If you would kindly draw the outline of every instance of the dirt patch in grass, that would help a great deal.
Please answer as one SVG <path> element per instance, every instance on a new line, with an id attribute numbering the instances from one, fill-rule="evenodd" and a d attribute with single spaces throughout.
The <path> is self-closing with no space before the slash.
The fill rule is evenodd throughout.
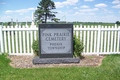
<path id="1" fill-rule="evenodd" d="M 36 65 L 32 63 L 32 61 L 34 57 L 32 54 L 32 56 L 28 55 L 30 56 L 26 55 L 28 56 L 23 55 L 25 56 L 9 56 L 7 57 L 11 60 L 10 65 L 15 68 L 36 68 L 43 67 L 41 68 L 52 67 L 67 67 L 76 66 L 81 67 L 86 66 L 84 67 L 100 66 L 102 62 L 102 59 L 106 57 L 104 56 L 98 56 L 94 55 L 86 56 L 82 56 L 85 58 L 81 59 L 80 58 L 80 63 L 76 63 L 62 64 L 36 64 Z"/>

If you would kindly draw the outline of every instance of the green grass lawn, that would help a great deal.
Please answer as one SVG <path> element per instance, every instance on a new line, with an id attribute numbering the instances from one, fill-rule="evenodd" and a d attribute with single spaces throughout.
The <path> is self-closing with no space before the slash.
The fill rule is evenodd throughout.
<path id="1" fill-rule="evenodd" d="M 120 80 L 120 55 L 110 55 L 103 59 L 102 64 L 101 66 L 97 67 L 69 67 L 53 68 L 41 68 L 25 69 L 13 68 L 10 66 L 9 65 L 10 60 L 5 57 L 6 56 L 0 55 L 0 80 Z"/>

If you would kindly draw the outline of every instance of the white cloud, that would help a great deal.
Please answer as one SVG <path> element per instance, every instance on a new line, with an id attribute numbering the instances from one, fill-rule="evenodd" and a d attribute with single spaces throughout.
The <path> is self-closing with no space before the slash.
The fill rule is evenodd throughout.
<path id="1" fill-rule="evenodd" d="M 82 8 L 89 8 L 89 6 L 84 5 L 82 6 L 80 7 Z"/>
<path id="2" fill-rule="evenodd" d="M 24 22 L 29 21 L 27 22 L 32 21 L 32 16 L 24 16 L 26 17 L 19 18 L 20 23 L 21 22 L 24 21 Z"/>
<path id="3" fill-rule="evenodd" d="M 77 14 L 79 14 L 79 12 L 74 13 Z"/>
<path id="4" fill-rule="evenodd" d="M 100 9 L 102 10 L 101 14 L 103 14 L 106 13 L 104 14 L 109 13 L 113 13 L 113 11 L 105 9 L 105 8 Z"/>
<path id="5" fill-rule="evenodd" d="M 120 11 L 118 12 L 119 14 L 120 12 Z"/>
<path id="6" fill-rule="evenodd" d="M 1 3 L 0 1 L 0 4 L 7 4 L 4 2 Z"/>
<path id="7" fill-rule="evenodd" d="M 65 6 L 60 2 L 55 2 L 56 8 L 61 8 Z"/>
<path id="8" fill-rule="evenodd" d="M 81 9 L 78 11 L 87 12 L 96 11 L 100 10 L 98 8 L 94 8 L 92 9 Z"/>
<path id="9" fill-rule="evenodd" d="M 62 14 L 63 12 L 59 10 L 60 11 L 55 11 Z"/>
<path id="10" fill-rule="evenodd" d="M 73 9 L 80 9 L 78 7 L 74 7 Z"/>
<path id="11" fill-rule="evenodd" d="M 74 10 L 70 10 L 67 12 L 72 12 Z"/>
<path id="12" fill-rule="evenodd" d="M 118 17 L 114 15 L 109 15 L 105 16 L 101 16 L 102 21 L 103 20 L 107 20 L 108 22 L 108 20 L 115 21 L 119 20 L 119 17 Z"/>
<path id="13" fill-rule="evenodd" d="M 119 4 L 120 2 L 120 0 L 115 0 L 111 3 L 115 4 Z"/>
<path id="14" fill-rule="evenodd" d="M 12 17 L 10 16 L 3 16 L 1 17 L 0 18 L 0 22 L 6 22 L 12 19 Z"/>
<path id="15" fill-rule="evenodd" d="M 86 1 L 90 1 L 90 2 L 95 0 L 83 0 Z"/>
<path id="16" fill-rule="evenodd" d="M 103 8 L 102 9 L 102 14 L 105 13 L 109 12 L 108 11 L 107 9 Z"/>
<path id="17" fill-rule="evenodd" d="M 23 15 L 23 13 L 19 13 L 19 15 Z"/>
<path id="18" fill-rule="evenodd" d="M 75 15 L 95 15 L 95 13 L 86 13 L 82 12 L 84 13 L 76 12 Z"/>
<path id="19" fill-rule="evenodd" d="M 23 13 L 26 13 L 32 11 L 30 10 L 35 10 L 37 8 L 27 8 L 29 9 L 25 9 L 15 10 L 9 10 L 5 11 L 5 14 L 10 14 L 15 13 L 19 13 L 19 15 L 23 15 Z"/>
<path id="20" fill-rule="evenodd" d="M 106 16 L 101 16 L 100 19 L 101 21 L 106 22 L 106 21 L 109 22 L 114 22 L 119 20 L 120 18 L 119 16 L 111 15 L 106 15 L 108 16 L 104 15 Z"/>
<path id="21" fill-rule="evenodd" d="M 65 6 L 74 5 L 79 1 L 77 0 L 66 0 L 68 1 L 59 2 L 55 2 L 56 8 L 61 8 Z"/>
<path id="22" fill-rule="evenodd" d="M 104 8 L 102 7 L 106 7 L 109 6 L 103 3 L 99 3 L 101 4 L 96 4 L 95 7 Z"/>
<path id="23" fill-rule="evenodd" d="M 120 8 L 120 4 L 119 4 L 115 6 L 112 6 L 112 8 Z"/>
<path id="24" fill-rule="evenodd" d="M 108 13 L 113 13 L 113 11 L 109 11 Z"/>

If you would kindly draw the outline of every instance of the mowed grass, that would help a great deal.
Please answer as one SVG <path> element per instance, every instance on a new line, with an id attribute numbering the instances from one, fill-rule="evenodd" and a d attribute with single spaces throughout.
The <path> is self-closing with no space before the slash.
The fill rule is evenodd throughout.
<path id="1" fill-rule="evenodd" d="M 12 68 L 9 64 L 10 60 L 5 57 L 6 56 L 0 55 L 0 80 L 120 80 L 120 55 L 110 55 L 103 59 L 102 64 L 101 66 L 97 67 L 69 67 L 53 68 L 40 68 L 26 69 Z"/>

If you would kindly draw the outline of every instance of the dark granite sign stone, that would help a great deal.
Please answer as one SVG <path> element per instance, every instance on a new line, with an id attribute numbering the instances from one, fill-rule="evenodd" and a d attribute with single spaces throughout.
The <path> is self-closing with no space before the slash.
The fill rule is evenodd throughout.
<path id="1" fill-rule="evenodd" d="M 73 24 L 39 24 L 39 55 L 41 56 L 37 57 L 34 57 L 33 60 L 33 64 L 52 64 L 67 63 L 79 63 L 80 59 L 79 61 L 79 58 L 73 58 Z"/>
<path id="2" fill-rule="evenodd" d="M 72 58 L 73 56 L 73 24 L 39 24 L 39 47 L 40 53 L 39 51 L 40 57 L 41 58 Z"/>

